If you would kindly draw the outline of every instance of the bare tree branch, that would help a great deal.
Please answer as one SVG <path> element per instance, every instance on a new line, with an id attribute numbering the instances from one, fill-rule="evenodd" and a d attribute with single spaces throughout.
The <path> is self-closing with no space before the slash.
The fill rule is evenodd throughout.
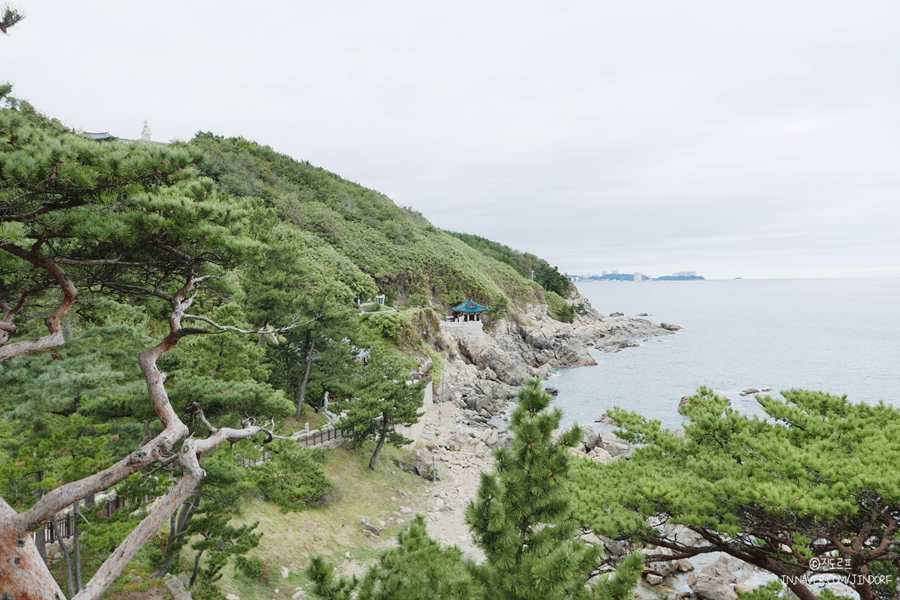
<path id="1" fill-rule="evenodd" d="M 50 333 L 46 336 L 0 346 L 0 363 L 6 362 L 15 357 L 32 352 L 62 345 L 64 341 L 61 325 L 62 320 L 77 300 L 78 294 L 76 287 L 67 273 L 52 260 L 47 258 L 42 258 L 35 254 L 8 242 L 0 242 L 0 249 L 8 252 L 30 263 L 35 267 L 46 270 L 56 281 L 63 293 L 63 297 L 59 304 L 45 319 L 45 323 Z"/>

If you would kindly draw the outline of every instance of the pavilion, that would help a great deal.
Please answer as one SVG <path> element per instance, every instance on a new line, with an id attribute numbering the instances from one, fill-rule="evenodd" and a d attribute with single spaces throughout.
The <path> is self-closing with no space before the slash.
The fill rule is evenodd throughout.
<path id="1" fill-rule="evenodd" d="M 470 321 L 481 321 L 481 314 L 489 310 L 489 308 L 481 305 L 471 300 L 467 300 L 453 308 L 454 316 L 454 320 L 465 322 Z"/>

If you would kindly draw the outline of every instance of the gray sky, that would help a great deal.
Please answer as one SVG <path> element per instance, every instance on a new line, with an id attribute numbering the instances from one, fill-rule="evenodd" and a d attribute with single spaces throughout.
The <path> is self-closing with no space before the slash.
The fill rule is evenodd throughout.
<path id="1" fill-rule="evenodd" d="M 389 195 L 397 204 L 414 207 L 441 228 L 475 233 L 542 256 L 571 274 L 614 269 L 657 275 L 692 269 L 710 278 L 761 277 L 900 276 L 900 4 L 894 0 L 662 1 L 356 1 L 107 1 L 14 0 L 28 18 L 0 39 L 0 78 L 14 82 L 16 94 L 72 127 L 137 138 L 146 118 L 156 140 L 189 139 L 199 130 L 247 137 Z"/>

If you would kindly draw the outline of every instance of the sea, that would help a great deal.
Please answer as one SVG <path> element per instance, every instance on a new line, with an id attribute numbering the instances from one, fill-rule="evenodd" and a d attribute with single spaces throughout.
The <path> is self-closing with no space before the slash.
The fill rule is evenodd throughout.
<path id="1" fill-rule="evenodd" d="M 593 351 L 598 366 L 559 369 L 547 383 L 560 391 L 555 404 L 564 410 L 564 423 L 593 424 L 608 408 L 619 407 L 635 411 L 670 428 L 682 427 L 685 420 L 677 411 L 679 400 L 704 385 L 729 398 L 736 409 L 749 414 L 762 414 L 754 395 L 740 395 L 750 388 L 773 390 L 768 395 L 796 387 L 847 396 L 851 401 L 875 403 L 882 401 L 900 407 L 900 278 L 861 278 L 855 279 L 713 280 L 683 281 L 591 282 L 578 284 L 578 289 L 602 315 L 619 312 L 634 318 L 645 312 L 648 320 L 676 324 L 684 328 L 672 335 L 638 341 L 641 345 L 612 353 Z"/>

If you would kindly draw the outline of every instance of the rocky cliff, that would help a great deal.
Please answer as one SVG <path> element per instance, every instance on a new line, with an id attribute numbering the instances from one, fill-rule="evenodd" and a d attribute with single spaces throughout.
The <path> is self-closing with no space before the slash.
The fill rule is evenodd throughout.
<path id="1" fill-rule="evenodd" d="M 593 309 L 584 297 L 576 296 L 569 300 L 580 308 L 572 325 L 551 319 L 545 305 L 529 305 L 513 318 L 495 320 L 487 331 L 477 327 L 442 327 L 442 334 L 446 343 L 444 377 L 435 393 L 435 402 L 452 402 L 474 413 L 470 417 L 473 421 L 484 423 L 504 407 L 529 376 L 546 377 L 557 367 L 597 365 L 590 349 L 610 352 L 637 345 L 639 341 L 658 336 L 671 334 L 677 327 L 623 316 L 603 317 Z"/>

